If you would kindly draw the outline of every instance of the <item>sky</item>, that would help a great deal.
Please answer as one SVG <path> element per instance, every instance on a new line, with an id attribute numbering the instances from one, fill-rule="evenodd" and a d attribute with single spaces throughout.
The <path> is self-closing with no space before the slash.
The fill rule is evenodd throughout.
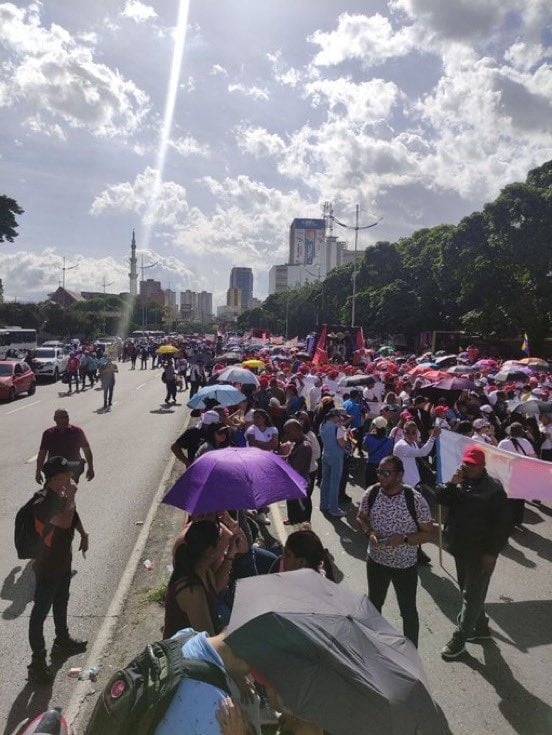
<path id="1" fill-rule="evenodd" d="M 139 262 L 153 266 L 143 272 L 174 290 L 213 291 L 215 305 L 224 303 L 231 266 L 253 267 L 255 296 L 267 297 L 269 267 L 287 261 L 289 228 L 294 217 L 320 218 L 324 201 L 332 202 L 336 218 L 353 225 L 356 204 L 360 204 L 360 224 L 380 223 L 359 235 L 359 249 L 445 222 L 454 224 L 496 197 L 509 182 L 524 180 L 529 170 L 552 158 L 552 7 L 549 0 L 173 0 L 55 0 L 0 3 L 0 193 L 14 198 L 24 210 L 15 242 L 1 244 L 0 272 L 6 300 L 39 301 L 60 284 L 65 256 L 67 289 L 127 292 L 131 235 L 135 228 Z M 333 232 L 352 244 L 351 232 L 337 228 Z"/>

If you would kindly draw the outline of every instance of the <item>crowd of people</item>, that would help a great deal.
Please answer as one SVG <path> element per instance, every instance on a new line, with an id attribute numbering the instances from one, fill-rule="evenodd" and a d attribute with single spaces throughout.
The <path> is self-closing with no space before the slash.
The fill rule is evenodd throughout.
<path id="1" fill-rule="evenodd" d="M 203 398 L 203 408 L 192 412 L 198 420 L 178 437 L 170 449 L 186 469 L 201 456 L 231 446 L 277 453 L 305 480 L 306 496 L 301 500 L 288 500 L 285 524 L 291 531 L 282 547 L 263 529 L 271 524 L 269 507 L 236 510 L 230 507 L 188 518 L 173 547 L 173 569 L 166 591 L 164 637 L 169 638 L 188 628 L 208 634 L 202 645 L 224 640 L 224 629 L 230 619 L 237 579 L 307 568 L 334 579 L 331 557 L 310 525 L 314 503 L 332 523 L 340 523 L 352 501 L 345 491 L 352 474 L 365 491 L 355 516 L 358 533 L 367 536 L 367 578 L 369 599 L 381 613 L 390 584 L 397 595 L 405 637 L 418 646 L 419 621 L 416 603 L 417 565 L 431 563 L 420 546 L 435 539 L 434 504 L 441 504 L 448 512 L 445 540 L 455 559 L 462 602 L 455 631 L 440 653 L 448 661 L 462 654 L 467 642 L 492 636 L 483 606 L 497 558 L 514 527 L 523 525 L 523 501 L 509 501 L 500 482 L 488 474 L 483 444 L 552 462 L 551 374 L 543 362 L 506 382 L 496 378 L 502 365 L 489 360 L 485 366 L 471 360 L 459 383 L 438 385 L 443 376 L 430 376 L 416 356 L 380 356 L 366 349 L 354 365 L 346 363 L 322 364 L 291 353 L 273 358 L 267 349 L 241 354 L 243 363 L 256 357 L 259 365 L 235 383 L 244 396 L 237 405 L 221 405 L 216 398 Z M 46 477 L 47 498 L 37 503 L 36 522 L 54 529 L 50 544 L 44 541 L 43 558 L 53 558 L 53 545 L 68 550 L 74 529 L 81 534 L 81 549 L 86 550 L 86 536 L 74 504 L 74 475 L 60 460 L 75 462 L 75 453 L 65 457 L 61 443 L 47 450 L 44 439 L 36 479 Z M 147 370 L 149 359 L 161 365 L 167 392 L 165 402 L 175 401 L 178 388 L 192 398 L 200 388 L 215 384 L 225 365 L 210 353 L 178 344 L 164 356 L 145 347 L 143 353 L 125 348 L 122 358 Z M 58 646 L 77 649 L 80 642 L 72 642 L 65 624 L 68 592 L 66 567 L 56 589 L 35 599 L 30 636 L 34 655 L 29 672 L 39 680 L 49 676 L 41 625 L 53 604 Z M 453 431 L 470 439 L 456 473 L 445 485 L 437 485 L 435 473 L 435 444 L 442 431 Z M 226 724 L 241 718 L 227 701 L 216 723 L 224 734 L 242 733 Z M 174 705 L 160 724 L 157 733 L 169 732 L 179 709 Z M 314 726 L 294 721 L 289 713 L 289 732 L 322 732 Z M 266 706 L 266 689 L 257 690 Z"/>

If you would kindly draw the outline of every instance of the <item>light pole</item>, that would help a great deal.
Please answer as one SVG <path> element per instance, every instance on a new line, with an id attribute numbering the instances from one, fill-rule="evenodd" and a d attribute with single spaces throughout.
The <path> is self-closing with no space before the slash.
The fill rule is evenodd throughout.
<path id="1" fill-rule="evenodd" d="M 63 255 L 62 276 L 62 289 L 63 291 L 62 296 L 63 304 L 63 308 L 65 308 L 66 302 L 65 295 L 66 271 L 76 269 L 79 265 L 77 262 L 75 265 L 68 267 L 66 265 L 66 259 Z"/>
<path id="2" fill-rule="evenodd" d="M 334 217 L 332 213 L 329 218 L 345 229 L 354 229 L 355 233 L 354 244 L 354 264 L 352 278 L 352 297 L 351 320 L 351 327 L 355 326 L 356 306 L 356 282 L 358 271 L 358 262 L 357 258 L 358 242 L 358 234 L 359 230 L 363 230 L 371 228 L 377 225 L 381 219 L 380 217 L 376 222 L 363 226 L 359 226 L 359 206 L 357 203 L 355 211 L 355 223 L 354 227 L 341 222 Z"/>

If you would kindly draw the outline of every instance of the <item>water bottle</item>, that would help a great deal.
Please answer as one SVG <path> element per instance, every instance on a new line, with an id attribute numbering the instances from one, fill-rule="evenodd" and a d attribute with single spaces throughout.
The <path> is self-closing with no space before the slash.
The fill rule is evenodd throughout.
<path id="1" fill-rule="evenodd" d="M 99 672 L 98 667 L 92 667 L 90 668 L 81 670 L 77 678 L 82 681 L 85 680 L 89 680 L 93 682 L 97 681 L 97 676 Z"/>

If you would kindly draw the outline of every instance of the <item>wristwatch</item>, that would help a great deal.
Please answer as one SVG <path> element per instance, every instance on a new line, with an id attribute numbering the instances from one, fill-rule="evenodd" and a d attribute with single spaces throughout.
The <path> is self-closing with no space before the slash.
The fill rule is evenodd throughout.
<path id="1" fill-rule="evenodd" d="M 403 540 L 404 544 L 409 545 L 409 539 L 408 535 L 404 535 L 403 538 Z"/>

